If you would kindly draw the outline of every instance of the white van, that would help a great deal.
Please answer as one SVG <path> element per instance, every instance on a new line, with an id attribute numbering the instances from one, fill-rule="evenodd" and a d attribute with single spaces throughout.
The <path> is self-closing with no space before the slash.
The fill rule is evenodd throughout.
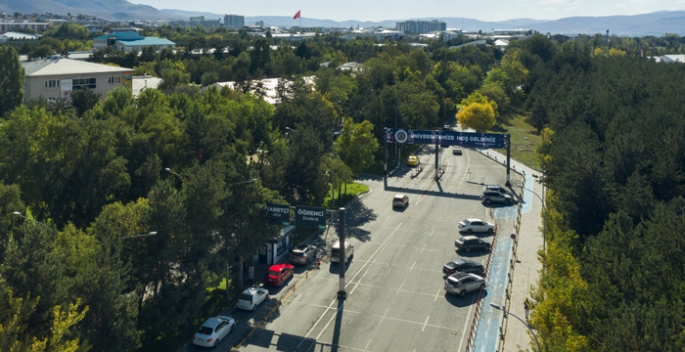
<path id="1" fill-rule="evenodd" d="M 331 262 L 339 262 L 339 258 L 340 254 L 339 255 L 340 247 L 340 241 L 336 241 L 333 245 L 331 249 L 331 256 L 330 258 Z M 354 247 L 350 242 L 346 241 L 345 242 L 345 250 L 346 262 L 348 262 L 352 257 L 354 253 Z"/>

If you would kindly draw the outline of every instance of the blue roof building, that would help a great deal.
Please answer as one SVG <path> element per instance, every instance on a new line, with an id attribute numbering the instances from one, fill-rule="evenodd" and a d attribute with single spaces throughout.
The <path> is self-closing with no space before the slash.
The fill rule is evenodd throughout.
<path id="1" fill-rule="evenodd" d="M 161 50 L 165 48 L 175 49 L 175 43 L 165 38 L 151 37 L 142 37 L 139 33 L 131 31 L 132 32 L 117 32 L 95 37 L 93 47 L 94 50 L 99 50 L 108 47 L 108 46 L 113 47 L 117 50 L 121 50 L 126 52 L 130 52 L 134 50 L 141 51 L 145 47 L 155 47 L 157 51 Z"/>

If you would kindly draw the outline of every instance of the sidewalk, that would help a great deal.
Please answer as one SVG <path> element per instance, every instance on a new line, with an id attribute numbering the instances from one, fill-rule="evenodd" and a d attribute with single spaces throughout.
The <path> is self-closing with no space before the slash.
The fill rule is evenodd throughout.
<path id="1" fill-rule="evenodd" d="M 537 257 L 537 253 L 543 246 L 543 237 L 542 228 L 543 222 L 542 213 L 543 209 L 542 204 L 538 196 L 542 197 L 542 186 L 532 175 L 540 176 L 540 173 L 512 159 L 511 164 L 515 170 L 525 172 L 525 187 L 521 212 L 521 223 L 516 247 L 514 266 L 510 271 L 512 279 L 511 293 L 510 300 L 505 309 L 525 321 L 524 300 L 530 297 L 530 288 L 537 286 L 542 266 Z M 504 320 L 502 329 L 504 345 L 501 351 L 513 351 L 526 350 L 536 351 L 537 347 L 527 327 L 519 321 L 514 318 Z M 491 151 L 482 151 L 483 154 L 495 159 L 500 163 L 506 160 L 505 156 L 499 153 Z M 482 307 L 486 309 L 495 310 L 491 307 Z M 538 195 L 533 194 L 531 190 Z"/>

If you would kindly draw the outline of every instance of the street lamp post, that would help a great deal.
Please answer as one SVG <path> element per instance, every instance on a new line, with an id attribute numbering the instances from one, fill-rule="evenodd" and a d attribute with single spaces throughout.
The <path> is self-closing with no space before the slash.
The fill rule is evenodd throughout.
<path id="1" fill-rule="evenodd" d="M 529 324 L 527 324 L 524 320 L 504 309 L 504 307 L 498 305 L 490 302 L 490 306 L 514 317 L 524 324 L 529 330 L 533 336 L 537 345 L 538 349 L 539 352 L 541 352 L 541 348 L 538 340 L 536 335 L 532 329 Z"/>
<path id="2" fill-rule="evenodd" d="M 523 188 L 526 190 L 530 192 L 538 198 L 541 202 L 544 214 L 543 215 L 544 219 L 543 220 L 543 252 L 545 251 L 546 247 L 546 230 L 547 214 L 547 210 L 546 208 L 544 199 L 534 191 L 530 189 L 526 188 Z M 543 191 L 544 189 L 544 184 L 543 186 Z"/>
<path id="3" fill-rule="evenodd" d="M 125 239 L 133 238 L 142 237 L 154 236 L 158 234 L 157 233 L 156 231 L 153 231 L 146 233 L 120 237 L 118 238 L 122 240 Z M 120 260 L 120 252 L 119 250 L 118 257 L 119 262 Z"/>
<path id="4" fill-rule="evenodd" d="M 47 225 L 47 224 L 43 222 L 30 218 L 24 215 L 17 211 L 16 211 L 12 213 L 13 215 L 21 217 L 27 220 L 29 220 L 36 223 L 40 224 L 48 226 Z"/>

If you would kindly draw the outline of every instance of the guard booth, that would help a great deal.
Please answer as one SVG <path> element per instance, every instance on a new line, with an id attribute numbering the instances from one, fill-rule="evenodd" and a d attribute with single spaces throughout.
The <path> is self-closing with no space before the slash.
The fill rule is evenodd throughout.
<path id="1" fill-rule="evenodd" d="M 290 235 L 295 231 L 295 226 L 287 226 L 281 230 L 278 238 L 270 240 L 267 244 L 260 247 L 259 252 L 259 263 L 270 265 L 274 264 L 289 254 L 290 242 Z"/>

